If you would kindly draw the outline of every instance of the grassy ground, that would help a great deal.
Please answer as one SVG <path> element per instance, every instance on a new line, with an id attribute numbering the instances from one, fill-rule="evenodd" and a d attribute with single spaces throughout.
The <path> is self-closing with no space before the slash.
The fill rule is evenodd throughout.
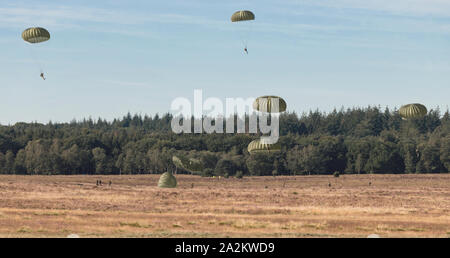
<path id="1" fill-rule="evenodd" d="M 374 233 L 384 237 L 450 237 L 450 175 L 426 174 L 422 175 L 346 175 L 336 178 L 328 176 L 266 177 L 247 177 L 242 179 L 204 178 L 195 176 L 177 175 L 178 185 L 176 189 L 157 189 L 158 175 L 130 176 L 0 176 L 0 237 L 65 237 L 72 233 L 85 237 L 365 237 Z M 102 180 L 104 186 L 95 186 L 98 179 Z"/>

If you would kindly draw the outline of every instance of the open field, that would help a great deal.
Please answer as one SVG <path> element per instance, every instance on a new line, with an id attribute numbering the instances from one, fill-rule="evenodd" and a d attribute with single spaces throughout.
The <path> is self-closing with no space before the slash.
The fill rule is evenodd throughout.
<path id="1" fill-rule="evenodd" d="M 450 237 L 450 174 L 408 175 L 346 175 L 336 178 L 328 176 L 264 177 L 247 177 L 242 179 L 204 178 L 177 174 L 178 189 L 160 189 L 156 187 L 159 175 L 123 176 L 0 176 L 0 237 L 65 237 L 73 232 L 83 237 L 365 237 L 373 232 L 383 237 Z M 104 186 L 96 186 L 96 179 L 102 180 Z M 111 179 L 112 186 L 107 185 Z"/>

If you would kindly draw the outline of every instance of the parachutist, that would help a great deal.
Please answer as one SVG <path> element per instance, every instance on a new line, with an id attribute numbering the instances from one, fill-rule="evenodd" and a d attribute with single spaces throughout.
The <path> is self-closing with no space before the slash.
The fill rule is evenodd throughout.
<path id="1" fill-rule="evenodd" d="M 231 22 L 235 23 L 236 22 L 240 23 L 242 22 L 247 23 L 247 22 L 255 20 L 255 14 L 250 11 L 246 10 L 242 10 L 234 13 L 231 17 Z M 247 43 L 247 39 L 243 37 L 241 39 L 243 43 L 244 47 L 244 51 L 248 56 Z"/>
<path id="2" fill-rule="evenodd" d="M 22 32 L 22 39 L 27 42 L 31 44 L 39 44 L 43 42 L 48 41 L 50 38 L 50 34 L 45 28 L 37 27 L 33 27 L 27 29 Z M 42 71 L 42 67 L 41 70 L 40 77 L 42 77 L 44 81 L 45 79 L 44 74 Z"/>

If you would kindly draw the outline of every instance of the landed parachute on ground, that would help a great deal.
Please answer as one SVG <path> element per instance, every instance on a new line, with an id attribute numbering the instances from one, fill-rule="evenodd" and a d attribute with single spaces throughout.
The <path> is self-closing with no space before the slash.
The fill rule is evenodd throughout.
<path id="1" fill-rule="evenodd" d="M 39 27 L 32 27 L 34 28 L 29 28 L 23 31 L 22 33 L 22 37 L 24 41 L 28 42 L 33 44 L 38 43 L 44 42 L 50 39 L 50 34 L 46 29 Z"/>
<path id="2" fill-rule="evenodd" d="M 286 111 L 287 106 L 286 102 L 282 98 L 275 96 L 261 96 L 263 97 L 258 97 L 253 103 L 253 109 L 254 109 L 261 112 L 276 113 L 282 112 Z M 278 111 L 275 110 L 277 100 L 278 102 Z"/>
<path id="3" fill-rule="evenodd" d="M 243 11 L 238 11 L 234 13 L 231 17 L 231 21 L 234 22 L 239 22 L 246 21 L 255 20 L 255 16 L 251 11 L 245 10 L 241 10 Z"/>
<path id="4" fill-rule="evenodd" d="M 161 176 L 158 183 L 158 187 L 163 188 L 175 188 L 177 185 L 177 181 L 174 175 L 170 172 L 166 172 L 161 175 Z"/>
<path id="5" fill-rule="evenodd" d="M 279 142 L 274 144 L 272 144 L 264 143 L 264 141 L 260 139 L 252 141 L 252 142 L 249 144 L 247 149 L 250 154 L 259 153 L 275 153 L 281 151 L 281 145 Z"/>
<path id="6" fill-rule="evenodd" d="M 412 103 L 414 104 L 410 104 L 402 106 L 399 110 L 399 113 L 402 118 L 405 119 L 420 118 L 426 115 L 427 113 L 427 109 L 424 105 L 417 103 Z"/>

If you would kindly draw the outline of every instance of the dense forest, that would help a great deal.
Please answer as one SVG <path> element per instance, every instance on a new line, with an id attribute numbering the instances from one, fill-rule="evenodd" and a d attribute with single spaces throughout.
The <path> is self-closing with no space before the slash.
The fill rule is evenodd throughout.
<path id="1" fill-rule="evenodd" d="M 448 109 L 443 115 L 439 109 L 432 110 L 423 118 L 403 121 L 396 110 L 382 109 L 378 107 L 348 109 L 324 113 L 317 110 L 299 115 L 295 113 L 285 113 L 280 116 L 280 141 L 282 145 L 282 152 L 274 154 L 261 153 L 250 155 L 247 151 L 247 145 L 253 140 L 259 138 L 261 134 L 174 134 L 171 129 L 171 114 L 153 116 L 128 115 L 113 121 L 87 119 L 68 123 L 18 123 L 14 125 L 0 126 L 0 174 L 150 174 L 162 173 L 166 171 L 176 171 L 171 156 L 176 155 L 198 159 L 203 165 L 202 176 L 287 175 L 347 173 L 448 173 L 450 169 L 450 117 Z M 176 173 L 190 173 L 178 168 Z"/>

